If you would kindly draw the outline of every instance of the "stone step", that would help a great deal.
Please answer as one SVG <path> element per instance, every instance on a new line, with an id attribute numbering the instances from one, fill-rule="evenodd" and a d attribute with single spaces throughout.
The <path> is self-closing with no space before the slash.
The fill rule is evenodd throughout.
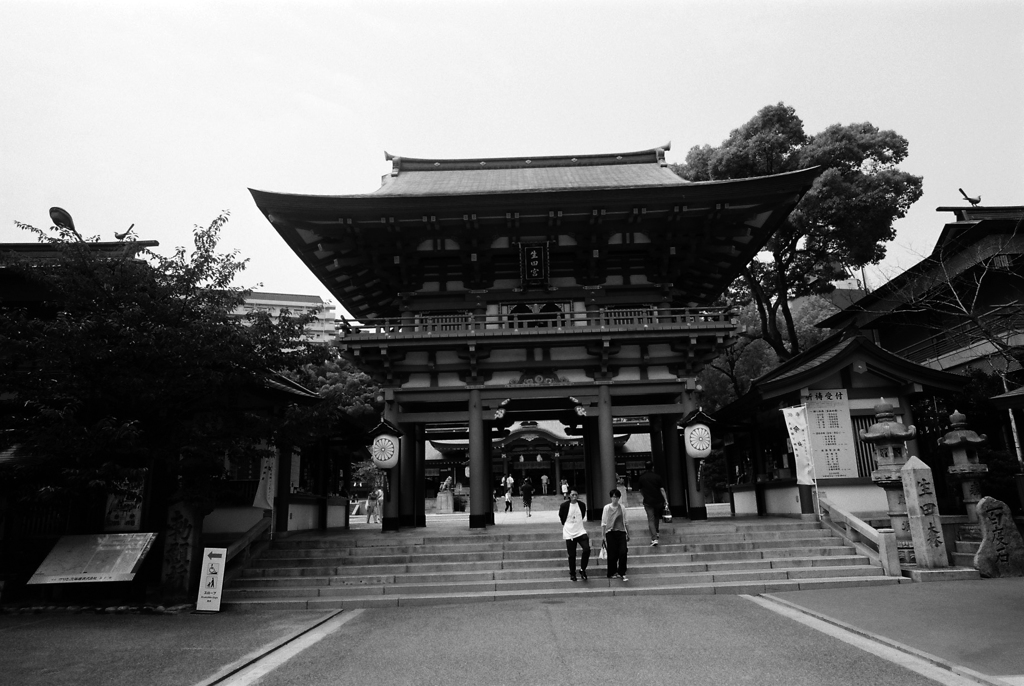
<path id="1" fill-rule="evenodd" d="M 973 555 L 977 553 L 981 545 L 981 541 L 969 541 L 957 540 L 955 543 L 955 552 Z"/>
<path id="2" fill-rule="evenodd" d="M 396 545 L 335 547 L 312 547 L 308 548 L 284 547 L 269 550 L 263 555 L 263 559 L 283 559 L 344 557 L 362 557 L 408 555 L 449 555 L 509 551 L 529 551 L 564 547 L 562 536 L 556 533 L 541 538 L 535 537 L 525 540 L 520 539 L 501 541 L 475 541 L 439 544 L 426 543 Z M 830 531 L 822 529 L 797 529 L 790 531 L 744 532 L 691 535 L 662 535 L 660 542 L 663 547 L 680 543 L 700 545 L 722 545 L 769 541 L 804 540 L 835 537 Z M 643 544 L 650 543 L 645 531 L 633 539 Z"/>
<path id="3" fill-rule="evenodd" d="M 672 594 L 754 594 L 860 586 L 875 586 L 892 585 L 908 581 L 904 578 L 877 575 L 818 578 L 794 578 L 774 580 L 649 584 L 638 582 L 630 575 L 630 582 L 591 577 L 588 582 L 564 582 L 556 587 L 539 589 L 497 590 L 444 593 L 415 593 L 383 595 L 357 595 L 346 597 L 271 598 L 263 599 L 224 599 L 222 609 L 243 612 L 285 610 L 317 610 L 365 608 L 488 602 L 516 599 L 563 599 L 581 596 L 667 595 Z"/>
<path id="4" fill-rule="evenodd" d="M 819 531 L 829 533 L 816 522 L 733 523 L 717 521 L 713 523 L 694 523 L 684 520 L 680 525 L 662 524 L 659 538 L 664 541 L 673 536 L 682 536 L 690 540 L 705 534 L 716 535 L 796 532 L 794 531 Z M 405 539 L 401 547 L 441 545 L 486 545 L 496 543 L 539 541 L 561 541 L 561 532 L 549 525 L 525 525 L 517 528 L 522 530 L 510 533 L 470 532 L 459 535 L 427 535 Z M 313 549 L 328 549 L 332 548 L 357 549 L 394 546 L 393 537 L 382 533 L 357 539 L 339 538 L 307 539 L 286 539 L 275 541 L 274 550 Z M 639 519 L 632 521 L 636 536 L 649 540 L 644 519 Z M 600 528 L 598 524 L 588 523 L 588 530 L 592 537 L 599 536 Z M 537 526 L 532 531 L 526 526 Z"/>
<path id="5" fill-rule="evenodd" d="M 484 530 L 441 535 L 360 531 L 353 535 L 275 541 L 272 549 L 254 561 L 225 589 L 224 606 L 239 609 L 317 609 L 492 601 L 515 597 L 537 598 L 584 594 L 702 593 L 739 593 L 850 585 L 900 583 L 900 578 L 882 576 L 878 568 L 815 521 L 752 521 L 676 522 L 662 527 L 659 546 L 651 547 L 644 520 L 635 523 L 629 554 L 629 583 L 606 579 L 606 566 L 597 559 L 599 528 L 588 522 L 592 548 L 589 582 L 569 582 L 564 542 L 557 526 L 531 524 L 500 533 Z"/>
<path id="6" fill-rule="evenodd" d="M 419 551 L 416 547 L 409 548 L 412 552 L 388 554 L 350 554 L 346 551 L 303 551 L 306 555 L 283 557 L 279 555 L 265 555 L 253 563 L 253 567 L 262 568 L 290 566 L 299 567 L 312 567 L 356 565 L 416 564 L 493 561 L 506 559 L 540 557 L 551 555 L 564 554 L 564 542 L 558 541 L 531 549 L 521 550 L 497 550 L 439 553 Z M 702 553 L 824 545 L 840 545 L 841 539 L 830 535 L 801 538 L 726 541 L 714 543 L 665 542 L 655 549 L 641 545 L 633 547 L 635 554 L 646 554 L 642 551 L 661 552 L 667 551 Z"/>
<path id="7" fill-rule="evenodd" d="M 434 562 L 436 561 L 391 562 L 383 564 L 372 564 L 376 559 L 367 560 L 365 564 L 357 564 L 347 558 L 344 564 L 312 564 L 310 560 L 300 560 L 300 564 L 290 564 L 288 560 L 257 561 L 242 572 L 242 577 L 307 576 L 362 575 L 367 574 L 375 576 L 416 572 L 422 573 L 527 568 L 542 566 L 557 566 L 565 564 L 565 549 L 537 558 L 498 558 L 485 560 Z M 630 553 L 629 558 L 633 566 L 651 563 L 718 562 L 756 559 L 848 555 L 854 552 L 852 546 L 820 544 L 782 548 L 771 547 L 728 550 L 677 552 L 664 548 L 642 548 L 636 553 Z M 596 560 L 596 550 L 591 557 Z"/>
<path id="8" fill-rule="evenodd" d="M 539 578 L 552 575 L 552 570 L 566 571 L 565 560 L 559 560 L 557 564 L 540 568 L 486 571 L 439 573 L 415 573 L 359 577 L 343 576 L 299 577 L 249 577 L 236 583 L 234 587 L 255 588 L 278 588 L 341 585 L 345 586 L 393 583 L 432 583 L 439 584 L 523 578 Z M 780 559 L 761 559 L 721 562 L 661 564 L 642 567 L 632 566 L 634 570 L 648 569 L 666 573 L 745 571 L 787 568 L 812 568 L 858 566 L 869 566 L 869 560 L 859 554 L 829 557 L 799 557 Z"/>
<path id="9" fill-rule="evenodd" d="M 556 575 L 548 574 L 535 578 L 513 579 L 467 580 L 445 583 L 362 584 L 276 588 L 233 588 L 225 591 L 223 599 L 238 600 L 256 600 L 278 598 L 350 597 L 354 596 L 456 593 L 495 591 L 528 591 L 561 587 L 567 582 L 565 570 Z M 727 571 L 680 574 L 659 572 L 646 574 L 644 570 L 630 570 L 629 577 L 644 586 L 666 586 L 686 584 L 715 584 L 741 582 L 762 582 L 804 579 L 846 578 L 875 576 L 879 575 L 879 568 L 863 565 L 825 568 L 790 568 L 742 571 Z M 590 569 L 591 577 L 587 584 L 607 585 L 615 581 L 607 579 L 604 569 Z"/>

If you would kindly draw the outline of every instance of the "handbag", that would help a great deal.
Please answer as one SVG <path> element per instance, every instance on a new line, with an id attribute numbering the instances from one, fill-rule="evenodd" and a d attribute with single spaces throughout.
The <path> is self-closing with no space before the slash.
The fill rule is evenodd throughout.
<path id="1" fill-rule="evenodd" d="M 672 516 L 670 508 L 668 504 L 666 503 L 663 513 L 663 521 L 670 523 L 672 520 Z"/>
<path id="2" fill-rule="evenodd" d="M 607 560 L 608 555 L 605 542 L 602 542 L 602 544 L 598 557 L 599 560 Z"/>

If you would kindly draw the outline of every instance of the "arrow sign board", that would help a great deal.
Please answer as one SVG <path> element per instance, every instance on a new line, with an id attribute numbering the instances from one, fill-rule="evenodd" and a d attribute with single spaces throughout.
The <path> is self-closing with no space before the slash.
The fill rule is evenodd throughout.
<path id="1" fill-rule="evenodd" d="M 197 599 L 196 611 L 205 612 L 219 612 L 220 608 L 226 553 L 226 548 L 204 548 L 203 565 L 199 591 Z"/>

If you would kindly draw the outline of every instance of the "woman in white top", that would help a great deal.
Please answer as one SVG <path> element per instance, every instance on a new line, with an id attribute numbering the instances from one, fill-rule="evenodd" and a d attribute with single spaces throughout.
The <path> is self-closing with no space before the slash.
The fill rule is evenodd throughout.
<path id="1" fill-rule="evenodd" d="M 584 501 L 578 499 L 578 494 L 576 490 L 572 490 L 569 494 L 569 500 L 563 502 L 559 510 L 559 515 L 563 528 L 563 535 L 566 545 L 571 581 L 576 581 L 576 550 L 579 545 L 582 549 L 580 564 L 580 575 L 583 581 L 587 581 L 587 569 L 590 556 L 590 548 L 589 537 L 585 527 L 587 509 Z"/>
<path id="2" fill-rule="evenodd" d="M 609 579 L 615 577 L 623 581 L 629 581 L 626 576 L 627 560 L 627 543 L 629 539 L 626 510 L 621 503 L 621 492 L 617 487 L 610 490 L 611 502 L 605 506 L 602 512 L 601 526 L 602 532 L 602 545 L 607 551 L 607 575 Z"/>

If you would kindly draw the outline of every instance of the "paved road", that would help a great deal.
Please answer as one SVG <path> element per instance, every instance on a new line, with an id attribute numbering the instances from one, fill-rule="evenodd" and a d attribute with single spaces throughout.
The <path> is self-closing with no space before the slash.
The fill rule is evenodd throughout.
<path id="1" fill-rule="evenodd" d="M 260 665 L 256 677 L 244 670 L 222 682 L 227 685 L 340 684 L 547 685 L 582 681 L 593 684 L 662 684 L 703 683 L 787 685 L 933 684 L 930 679 L 767 608 L 743 596 L 650 596 L 631 598 L 580 599 L 571 601 L 527 600 L 434 607 L 388 608 L 345 612 L 335 616 L 307 613 L 146 616 L 45 614 L 0 616 L 0 684 L 61 686 L 65 684 L 210 684 L 214 674 L 224 675 L 261 652 L 259 648 L 280 643 L 318 622 L 321 626 L 277 652 L 279 664 Z"/>

